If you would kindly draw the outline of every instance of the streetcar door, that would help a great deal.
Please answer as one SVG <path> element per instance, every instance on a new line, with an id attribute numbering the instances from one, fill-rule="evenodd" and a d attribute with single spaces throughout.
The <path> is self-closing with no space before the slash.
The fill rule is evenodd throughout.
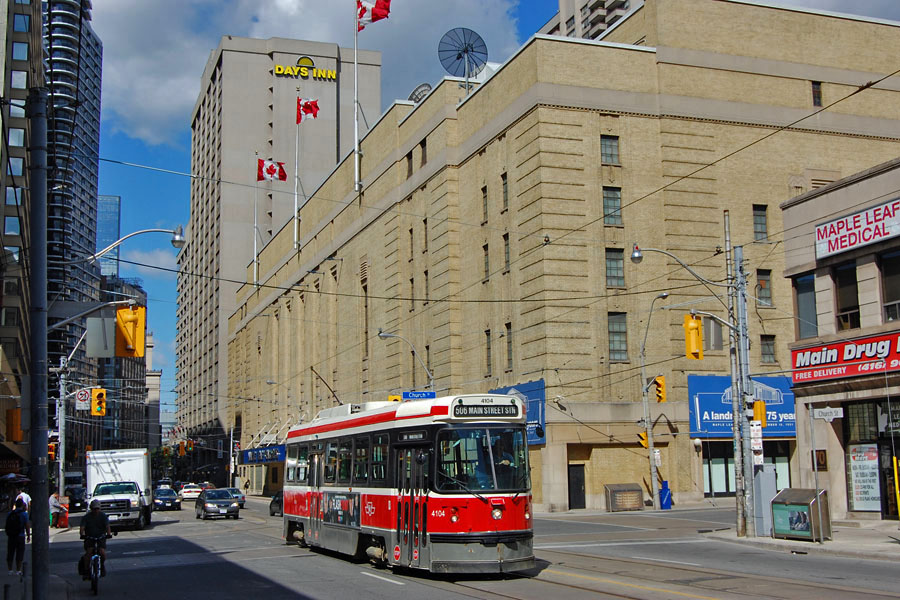
<path id="1" fill-rule="evenodd" d="M 399 563 L 404 566 L 416 567 L 426 563 L 422 553 L 427 543 L 425 537 L 427 530 L 427 498 L 429 483 L 428 471 L 429 467 L 429 452 L 427 447 L 398 448 L 397 457 L 398 496 L 397 533 L 400 558 Z"/>
<path id="2" fill-rule="evenodd" d="M 309 519 L 309 530 L 307 534 L 307 543 L 320 544 L 319 538 L 322 515 L 321 479 L 322 475 L 321 470 L 322 469 L 321 462 L 322 454 L 310 454 L 309 461 L 308 482 L 309 488 L 308 495 Z"/>

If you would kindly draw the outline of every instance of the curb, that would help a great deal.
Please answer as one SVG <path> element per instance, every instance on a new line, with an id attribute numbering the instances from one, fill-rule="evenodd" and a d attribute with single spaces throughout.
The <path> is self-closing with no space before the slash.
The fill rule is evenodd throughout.
<path id="1" fill-rule="evenodd" d="M 738 545 L 748 546 L 788 554 L 802 555 L 811 554 L 838 556 L 852 558 L 896 562 L 897 556 L 874 552 L 833 546 L 828 545 L 834 541 L 825 541 L 825 543 L 784 540 L 769 538 L 738 538 L 732 529 L 700 533 L 705 537 Z"/>

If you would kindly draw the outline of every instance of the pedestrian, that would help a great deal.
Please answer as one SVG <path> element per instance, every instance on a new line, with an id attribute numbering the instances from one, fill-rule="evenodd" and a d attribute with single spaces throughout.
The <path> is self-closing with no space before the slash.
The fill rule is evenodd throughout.
<path id="1" fill-rule="evenodd" d="M 8 575 L 16 574 L 22 576 L 26 541 L 31 541 L 31 526 L 24 502 L 21 498 L 16 498 L 14 506 L 14 510 L 8 514 L 5 526 L 5 530 L 8 537 L 7 552 Z M 13 557 L 16 561 L 16 571 L 13 571 Z"/>
<path id="2" fill-rule="evenodd" d="M 249 495 L 250 484 L 249 479 L 247 479 L 244 485 L 245 495 Z"/>
<path id="3" fill-rule="evenodd" d="M 49 498 L 49 508 L 51 520 L 51 527 L 60 528 L 60 523 L 65 510 L 61 503 L 58 491 L 54 491 Z"/>
<path id="4" fill-rule="evenodd" d="M 25 509 L 26 512 L 30 512 L 30 507 L 32 500 L 31 496 L 26 492 L 23 486 L 18 486 L 18 494 L 15 500 L 22 499 L 24 503 Z"/>

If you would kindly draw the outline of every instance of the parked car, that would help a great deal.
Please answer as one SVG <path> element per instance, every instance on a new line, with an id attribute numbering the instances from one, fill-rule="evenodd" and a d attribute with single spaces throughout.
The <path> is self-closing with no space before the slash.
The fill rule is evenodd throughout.
<path id="1" fill-rule="evenodd" d="M 86 488 L 79 486 L 73 486 L 65 489 L 65 494 L 69 499 L 69 512 L 79 512 L 87 510 Z"/>
<path id="2" fill-rule="evenodd" d="M 195 484 L 185 484 L 178 493 L 182 500 L 193 499 L 198 498 L 200 494 L 204 491 L 199 485 Z"/>
<path id="3" fill-rule="evenodd" d="M 230 518 L 239 519 L 239 505 L 235 498 L 227 491 L 223 489 L 209 489 L 202 492 L 197 498 L 195 504 L 195 513 L 197 519 L 202 519 L 211 518 L 219 516 L 226 518 Z"/>
<path id="4" fill-rule="evenodd" d="M 273 497 L 270 502 L 269 507 L 269 512 L 270 516 L 283 516 L 283 491 L 278 491 Z"/>
<path id="5" fill-rule="evenodd" d="M 216 487 L 215 485 L 210 482 L 206 481 L 205 481 L 198 484 L 203 490 L 210 489 L 215 489 Z"/>
<path id="6" fill-rule="evenodd" d="M 234 487 L 229 487 L 227 488 L 221 488 L 231 493 L 233 497 L 237 500 L 241 509 L 245 508 L 246 497 L 243 491 L 238 488 Z"/>
<path id="7" fill-rule="evenodd" d="M 153 510 L 181 510 L 181 504 L 182 500 L 175 491 L 167 487 L 165 488 L 159 488 L 153 491 Z"/>

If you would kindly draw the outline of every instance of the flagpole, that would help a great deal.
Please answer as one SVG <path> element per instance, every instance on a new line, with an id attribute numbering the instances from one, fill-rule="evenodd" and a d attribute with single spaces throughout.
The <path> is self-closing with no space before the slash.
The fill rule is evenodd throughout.
<path id="1" fill-rule="evenodd" d="M 254 218 L 253 233 L 254 263 L 254 286 L 258 286 L 258 254 L 257 239 L 258 225 L 257 220 L 258 188 L 259 178 L 257 175 L 254 191 Z M 256 153 L 257 159 L 257 164 L 259 169 L 258 156 L 258 152 Z"/>
<path id="2" fill-rule="evenodd" d="M 299 207 L 298 195 L 299 185 L 299 155 L 300 115 L 299 96 L 300 88 L 298 85 L 297 90 L 298 94 L 297 107 L 298 114 L 296 119 L 295 162 L 295 174 L 294 197 L 294 211 L 293 215 L 294 227 L 294 247 L 296 250 L 299 246 L 299 217 L 298 213 Z"/>
<path id="3" fill-rule="evenodd" d="M 358 46 L 359 12 L 357 7 L 355 14 L 354 25 L 354 162 L 355 168 L 354 189 L 357 193 L 361 191 L 360 172 L 359 126 L 359 120 L 358 115 L 359 111 L 358 102 Z M 353 6 L 357 6 L 355 0 Z"/>

